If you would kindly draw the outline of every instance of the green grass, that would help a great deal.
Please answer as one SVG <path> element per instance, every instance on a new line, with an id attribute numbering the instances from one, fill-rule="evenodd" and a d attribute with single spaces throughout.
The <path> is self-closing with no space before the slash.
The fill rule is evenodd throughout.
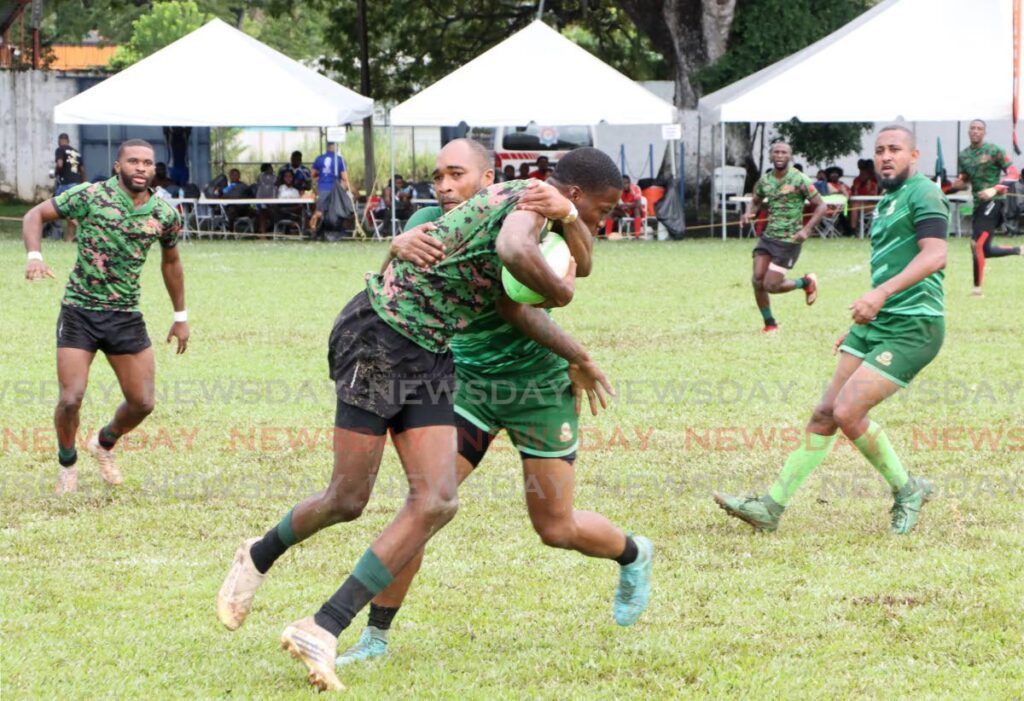
<path id="1" fill-rule="evenodd" d="M 1024 260 L 993 261 L 984 299 L 969 299 L 970 263 L 966 242 L 953 244 L 947 281 L 948 330 L 944 350 L 911 389 L 874 412 L 910 469 L 933 478 L 939 490 L 911 538 L 887 535 L 889 499 L 879 476 L 843 442 L 796 497 L 777 535 L 759 536 L 720 513 L 709 491 L 766 489 L 789 449 L 784 442 L 746 448 L 741 430 L 801 428 L 834 366 L 831 343 L 847 327 L 847 307 L 868 285 L 867 241 L 814 241 L 806 245 L 799 269 L 817 271 L 823 287 L 818 305 L 807 309 L 798 293 L 775 300 L 781 335 L 763 338 L 748 283 L 752 242 L 600 243 L 594 273 L 557 319 L 590 348 L 619 387 L 619 402 L 596 419 L 584 416 L 575 501 L 653 539 L 657 548 L 653 603 L 635 627 L 621 630 L 610 619 L 615 566 L 543 546 L 531 531 L 523 503 L 517 454 L 501 443 L 464 486 L 458 517 L 430 543 L 426 564 L 396 622 L 389 659 L 342 673 L 352 698 L 602 698 L 675 697 L 788 698 L 1018 698 L 1024 695 L 1021 477 L 1024 472 L 1024 359 L 1021 342 Z M 122 446 L 123 487 L 105 489 L 90 459 L 83 455 L 81 493 L 61 500 L 50 495 L 56 469 L 51 413 L 55 399 L 54 322 L 74 249 L 48 242 L 44 251 L 59 280 L 29 285 L 22 279 L 23 251 L 8 225 L 0 242 L 0 291 L 4 312 L 0 373 L 2 691 L 4 698 L 310 698 L 300 667 L 276 648 L 284 624 L 312 612 L 334 590 L 401 502 L 404 482 L 394 453 L 387 451 L 376 492 L 362 520 L 325 531 L 287 554 L 273 571 L 245 628 L 229 634 L 215 620 L 212 600 L 240 538 L 262 533 L 303 496 L 327 484 L 333 402 L 324 347 L 332 319 L 385 253 L 382 244 L 203 243 L 182 245 L 193 337 L 188 354 L 177 358 L 162 342 L 172 312 L 154 260 L 143 277 L 143 309 L 157 348 L 158 406 L 135 439 Z M 109 366 L 98 357 L 83 409 L 83 429 L 106 422 L 119 398 Z M 1013 432 L 994 447 L 970 447 L 984 428 Z M 312 446 L 288 446 L 288 433 L 310 431 Z M 353 642 L 365 620 L 362 614 L 340 643 Z"/>

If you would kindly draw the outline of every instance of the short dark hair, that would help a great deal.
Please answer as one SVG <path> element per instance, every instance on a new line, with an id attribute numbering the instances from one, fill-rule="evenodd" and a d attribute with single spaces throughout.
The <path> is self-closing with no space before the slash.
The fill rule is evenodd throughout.
<path id="1" fill-rule="evenodd" d="M 70 136 L 66 133 L 60 133 L 58 137 L 58 141 L 65 140 L 70 141 Z"/>
<path id="2" fill-rule="evenodd" d="M 983 127 L 987 129 L 987 124 L 984 119 L 976 118 L 976 119 L 972 119 L 969 123 L 970 126 L 970 124 L 975 122 L 979 122 Z"/>
<path id="3" fill-rule="evenodd" d="M 552 176 L 557 181 L 566 185 L 575 185 L 587 192 L 596 192 L 609 189 L 622 189 L 622 175 L 614 161 L 601 150 L 591 147 L 581 147 L 571 151 L 559 160 Z"/>
<path id="4" fill-rule="evenodd" d="M 273 166 L 269 163 L 263 163 L 260 169 L 261 173 L 271 172 L 272 174 L 273 170 Z"/>
<path id="5" fill-rule="evenodd" d="M 144 147 L 150 149 L 155 154 L 155 150 L 151 143 L 145 140 L 136 138 L 127 140 L 121 143 L 118 149 L 116 158 L 118 161 L 122 157 L 124 149 L 131 147 Z"/>
<path id="6" fill-rule="evenodd" d="M 907 135 L 911 148 L 916 148 L 916 137 L 913 131 L 906 126 L 895 124 L 891 124 L 884 127 L 879 131 L 879 135 L 884 132 L 889 131 L 900 131 Z"/>
<path id="7" fill-rule="evenodd" d="M 490 151 L 482 144 L 478 141 L 469 138 L 461 137 L 448 142 L 450 143 L 459 142 L 464 142 L 475 156 L 479 158 L 481 164 L 485 170 L 492 168 L 493 159 Z"/>
<path id="8" fill-rule="evenodd" d="M 291 153 L 291 157 L 293 157 L 293 158 L 297 156 L 301 159 L 302 155 L 301 151 L 296 150 Z"/>

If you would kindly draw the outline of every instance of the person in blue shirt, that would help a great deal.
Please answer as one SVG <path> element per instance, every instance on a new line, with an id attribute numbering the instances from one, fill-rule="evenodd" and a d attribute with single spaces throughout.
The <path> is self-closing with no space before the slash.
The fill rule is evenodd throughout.
<path id="1" fill-rule="evenodd" d="M 318 201 L 317 210 L 322 210 L 327 196 L 333 188 L 335 183 L 340 180 L 344 190 L 351 192 L 351 187 L 348 180 L 344 159 L 337 151 L 335 142 L 327 142 L 327 151 L 316 158 L 312 168 L 312 175 L 317 181 Z"/>

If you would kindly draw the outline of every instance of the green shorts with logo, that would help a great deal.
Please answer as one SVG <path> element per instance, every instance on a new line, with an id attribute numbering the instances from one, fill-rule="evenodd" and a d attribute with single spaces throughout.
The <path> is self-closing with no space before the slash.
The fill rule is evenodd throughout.
<path id="1" fill-rule="evenodd" d="M 578 448 L 578 419 L 567 371 L 563 368 L 537 373 L 483 375 L 472 372 L 456 364 L 457 389 L 455 396 L 455 412 L 473 425 L 493 435 L 505 428 L 514 447 L 525 455 L 543 458 L 557 458 L 572 455 Z"/>
<path id="2" fill-rule="evenodd" d="M 923 316 L 909 316 L 880 313 L 875 320 L 866 325 L 857 324 L 852 326 L 840 350 L 863 359 L 864 363 L 901 387 L 906 387 L 913 378 L 936 357 L 943 343 L 945 327 L 943 317 Z"/>

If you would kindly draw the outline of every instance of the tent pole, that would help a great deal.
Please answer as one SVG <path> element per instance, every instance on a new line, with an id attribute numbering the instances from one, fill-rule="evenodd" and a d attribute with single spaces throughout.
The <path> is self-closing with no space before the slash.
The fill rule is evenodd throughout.
<path id="1" fill-rule="evenodd" d="M 390 179 L 388 184 L 390 195 L 390 201 L 389 205 L 391 216 L 391 227 L 390 231 L 392 238 L 396 233 L 397 227 L 396 223 L 397 219 L 395 205 L 395 194 L 394 190 L 395 174 L 395 155 L 394 132 L 394 126 L 390 117 L 390 113 L 388 114 L 390 160 Z"/>
<path id="2" fill-rule="evenodd" d="M 681 206 L 681 210 L 683 214 L 684 230 L 685 233 L 685 147 L 684 143 L 681 139 L 679 142 L 679 187 Z"/>
<path id="3" fill-rule="evenodd" d="M 959 154 L 961 149 L 961 122 L 958 120 L 956 124 L 956 148 L 957 158 L 959 158 Z M 959 164 L 956 168 L 959 169 Z"/>
<path id="4" fill-rule="evenodd" d="M 725 123 L 720 121 L 721 129 L 721 149 L 722 181 L 720 189 L 722 240 L 725 241 L 727 237 L 726 208 L 726 196 L 724 184 L 725 171 L 724 170 L 726 163 L 726 146 Z"/>
<path id="5" fill-rule="evenodd" d="M 649 143 L 649 153 L 648 157 L 650 166 L 649 165 L 650 178 L 652 179 L 655 177 L 653 165 L 653 143 Z"/>
<path id="6" fill-rule="evenodd" d="M 112 155 L 111 148 L 111 137 L 110 124 L 106 125 L 107 139 L 107 167 L 112 169 L 113 165 Z"/>
<path id="7" fill-rule="evenodd" d="M 709 196 L 710 204 L 709 213 L 712 230 L 715 224 L 715 216 L 716 204 L 714 200 L 714 195 L 713 180 L 714 170 L 713 161 L 716 148 L 716 139 L 714 125 L 710 124 L 710 147 L 709 158 L 711 159 L 712 187 L 709 187 Z"/>
<path id="8" fill-rule="evenodd" d="M 416 157 L 415 134 L 415 127 L 411 127 L 411 151 L 412 163 L 411 167 L 412 173 L 410 182 L 416 182 Z"/>

